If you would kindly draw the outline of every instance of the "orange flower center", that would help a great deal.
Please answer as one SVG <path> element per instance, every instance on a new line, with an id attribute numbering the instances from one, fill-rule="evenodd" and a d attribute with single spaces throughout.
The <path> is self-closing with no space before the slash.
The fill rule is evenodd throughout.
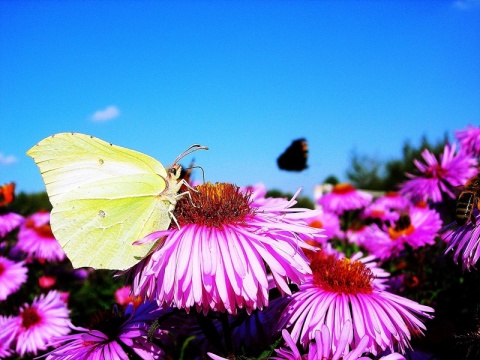
<path id="1" fill-rule="evenodd" d="M 347 294 L 360 294 L 358 293 L 368 294 L 372 293 L 373 288 L 371 284 L 374 277 L 372 271 L 359 261 L 352 261 L 346 258 L 338 259 L 333 255 L 326 254 L 322 251 L 318 251 L 313 257 L 311 261 L 311 267 L 313 274 L 315 284 L 324 290 L 332 292 Z"/>
<path id="2" fill-rule="evenodd" d="M 373 209 L 371 213 L 371 217 L 376 218 L 381 218 L 385 215 L 385 211 L 383 210 L 377 209 Z"/>
<path id="3" fill-rule="evenodd" d="M 315 228 L 322 229 L 323 227 L 323 223 L 319 220 L 314 220 L 308 225 Z"/>
<path id="4" fill-rule="evenodd" d="M 36 309 L 32 307 L 29 307 L 24 310 L 21 315 L 22 321 L 22 326 L 26 329 L 27 329 L 41 322 L 41 317 L 38 313 Z"/>
<path id="5" fill-rule="evenodd" d="M 231 224 L 236 224 L 245 222 L 246 218 L 254 215 L 254 210 L 250 206 L 250 192 L 244 194 L 236 185 L 225 183 L 207 183 L 195 187 L 195 190 L 189 190 L 190 196 L 185 195 L 178 201 L 174 211 L 174 215 L 180 225 L 189 224 L 194 224 L 212 227 L 220 228 L 224 225 Z"/>
<path id="6" fill-rule="evenodd" d="M 392 240 L 397 240 L 398 238 L 412 234 L 415 230 L 415 228 L 411 225 L 409 225 L 406 229 L 402 229 L 398 230 L 395 228 L 389 227 L 388 230 L 389 235 Z"/>
<path id="7" fill-rule="evenodd" d="M 32 219 L 28 219 L 26 222 L 26 227 L 32 229 L 36 232 L 38 236 L 45 238 L 54 238 L 54 236 L 52 232 L 50 224 L 46 224 L 38 226 L 36 226 L 34 221 Z"/>
<path id="8" fill-rule="evenodd" d="M 415 230 L 414 226 L 411 224 L 411 220 L 409 216 L 407 215 L 401 215 L 399 219 L 395 224 L 395 227 L 389 227 L 388 230 L 389 235 L 392 240 L 397 240 L 398 238 L 412 234 Z"/>
<path id="9" fill-rule="evenodd" d="M 385 195 L 385 197 L 391 198 L 395 198 L 399 197 L 399 193 L 395 191 L 387 191 Z"/>
<path id="10" fill-rule="evenodd" d="M 342 195 L 353 192 L 357 189 L 352 185 L 348 183 L 342 183 L 340 184 L 334 185 L 332 192 L 336 194 Z"/>

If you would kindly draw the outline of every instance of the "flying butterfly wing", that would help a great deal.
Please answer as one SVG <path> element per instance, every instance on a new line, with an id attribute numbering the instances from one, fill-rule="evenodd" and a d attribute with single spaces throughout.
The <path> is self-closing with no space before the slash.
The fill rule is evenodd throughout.
<path id="1" fill-rule="evenodd" d="M 308 150 L 308 145 L 306 139 L 302 138 L 293 141 L 289 147 L 277 158 L 277 164 L 280 169 L 288 171 L 294 171 L 299 172 L 307 168 Z"/>
<path id="2" fill-rule="evenodd" d="M 61 133 L 45 139 L 30 149 L 27 154 L 33 158 L 39 167 L 53 208 L 51 216 L 51 227 L 55 236 L 76 268 L 87 266 L 109 269 L 126 269 L 134 265 L 151 251 L 152 245 L 133 246 L 133 242 L 154 231 L 168 229 L 171 220 L 169 213 L 170 203 L 166 198 L 161 196 L 168 186 L 166 169 L 158 161 L 142 153 L 117 146 L 91 136 L 75 133 Z"/>

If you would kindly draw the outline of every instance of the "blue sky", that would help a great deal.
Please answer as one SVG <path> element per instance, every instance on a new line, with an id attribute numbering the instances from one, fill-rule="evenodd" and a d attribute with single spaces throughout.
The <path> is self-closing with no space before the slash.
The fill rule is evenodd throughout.
<path id="1" fill-rule="evenodd" d="M 15 181 L 19 191 L 33 192 L 45 189 L 38 168 L 25 152 L 44 137 L 63 131 L 82 132 L 151 155 L 167 166 L 189 145 L 197 142 L 211 149 L 194 155 L 196 164 L 202 166 L 208 181 L 226 181 L 244 185 L 262 182 L 268 187 L 293 192 L 302 185 L 305 195 L 311 196 L 313 186 L 332 174 L 344 181 L 353 151 L 385 160 L 399 157 L 405 140 L 417 145 L 423 135 L 434 142 L 447 134 L 453 140 L 454 131 L 480 122 L 480 4 L 479 0 L 461 1 L 105 1 L 0 1 L 0 183 Z M 310 152 L 309 169 L 301 173 L 289 173 L 277 169 L 276 158 L 293 140 L 300 137 L 308 138 Z"/>

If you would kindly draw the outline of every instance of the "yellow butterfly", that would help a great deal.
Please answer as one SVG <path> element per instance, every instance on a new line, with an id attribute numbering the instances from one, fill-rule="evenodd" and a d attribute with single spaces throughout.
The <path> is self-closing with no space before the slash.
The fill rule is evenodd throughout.
<path id="1" fill-rule="evenodd" d="M 182 157 L 200 149 L 209 149 L 199 145 L 193 145 L 178 157 L 170 168 L 166 169 L 162 164 L 153 158 L 142 153 L 111 144 L 95 137 L 78 133 L 59 133 L 44 139 L 26 152 L 34 160 L 40 169 L 50 201 L 53 206 L 50 223 L 53 233 L 75 268 L 84 267 L 125 270 L 133 266 L 148 254 L 154 245 L 133 245 L 132 243 L 155 231 L 168 229 L 172 219 L 172 212 L 179 196 L 181 166 L 177 163 Z"/>

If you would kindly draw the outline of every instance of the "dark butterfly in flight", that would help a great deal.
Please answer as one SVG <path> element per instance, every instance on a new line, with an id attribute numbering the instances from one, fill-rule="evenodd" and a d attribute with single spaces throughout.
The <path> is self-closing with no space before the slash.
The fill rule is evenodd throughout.
<path id="1" fill-rule="evenodd" d="M 308 146 L 307 142 L 305 138 L 301 138 L 293 141 L 291 145 L 277 158 L 277 163 L 279 168 L 283 170 L 290 171 L 295 171 L 299 172 L 307 168 L 308 150 Z"/>

